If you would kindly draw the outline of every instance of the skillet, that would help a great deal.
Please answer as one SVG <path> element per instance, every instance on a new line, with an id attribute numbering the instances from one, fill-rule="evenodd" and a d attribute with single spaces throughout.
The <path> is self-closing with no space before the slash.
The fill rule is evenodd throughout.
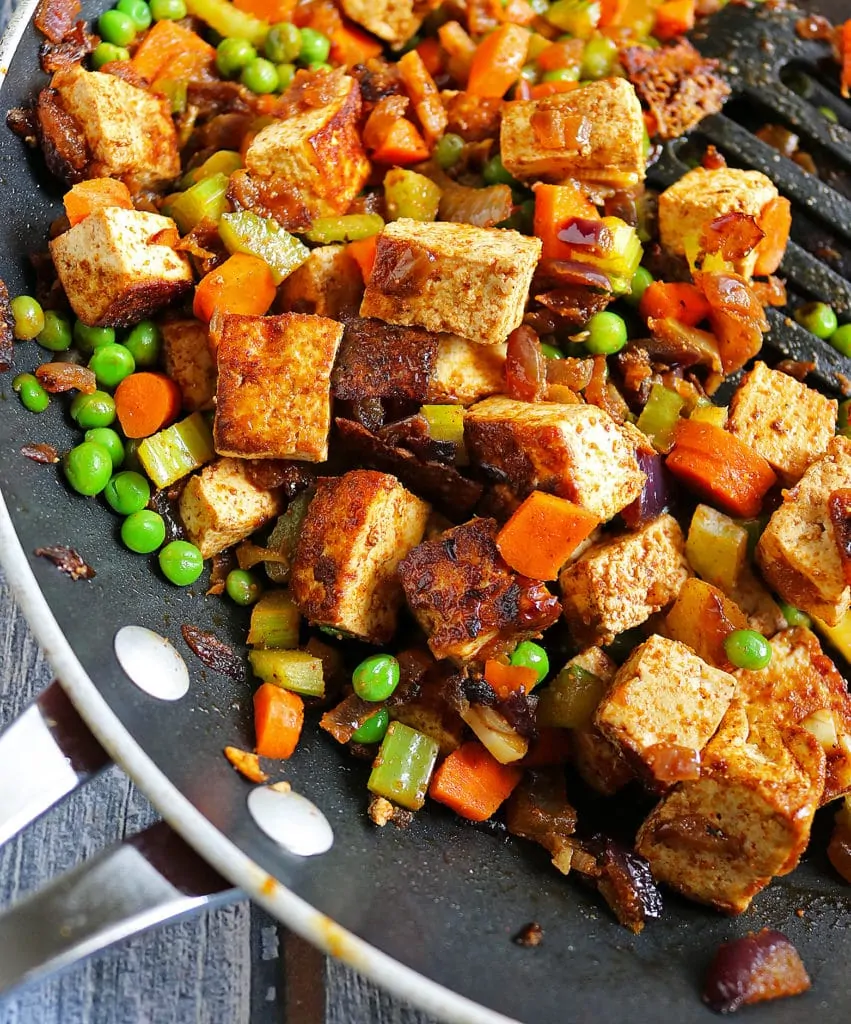
<path id="1" fill-rule="evenodd" d="M 808 995 L 746 1011 L 750 1020 L 789 1024 L 815 1012 L 823 1024 L 845 1023 L 851 1006 L 851 898 L 832 872 L 823 853 L 833 812 L 819 816 L 811 849 L 796 872 L 768 888 L 741 919 L 728 919 L 667 894 L 664 917 L 636 937 L 619 926 L 595 894 L 553 871 L 544 852 L 507 838 L 500 830 L 471 827 L 437 806 L 419 814 L 407 830 L 376 829 L 364 815 L 366 764 L 345 759 L 330 738 L 309 727 L 285 773 L 294 790 L 316 803 L 333 828 L 334 844 L 320 856 L 302 857 L 289 853 L 258 828 L 246 805 L 249 788 L 220 754 L 228 743 L 251 744 L 250 688 L 195 661 L 180 635 L 184 622 L 212 631 L 241 651 L 247 617 L 217 598 L 204 598 L 206 574 L 194 587 L 178 591 L 117 542 L 114 519 L 104 507 L 66 490 L 50 467 L 37 465 L 19 454 L 25 443 L 48 442 L 63 452 L 77 437 L 59 401 L 37 418 L 25 411 L 11 391 L 11 373 L 0 379 L 0 559 L 25 613 L 76 708 L 110 755 L 126 770 L 178 833 L 224 876 L 292 928 L 400 995 L 449 1020 L 469 1022 L 525 1021 L 529 1024 L 613 1024 L 627 1016 L 632 1024 L 700 1024 L 713 1016 L 698 1000 L 702 974 L 718 943 L 763 927 L 779 928 L 795 943 L 814 980 Z M 61 208 L 61 188 L 46 175 L 39 154 L 26 151 L 10 132 L 0 129 L 0 276 L 13 294 L 28 290 L 26 254 L 43 247 L 50 222 Z M 180 701 L 158 700 L 134 685 L 115 657 L 114 635 L 127 624 L 147 627 L 170 640 L 187 661 L 192 686 Z M 36 3 L 24 2 L 17 12 L 0 58 L 2 111 L 26 103 L 45 81 L 36 64 L 39 36 L 27 21 Z M 98 573 L 90 582 L 74 581 L 32 552 L 51 544 L 72 544 Z M 543 945 L 521 949 L 510 938 L 530 920 L 544 928 Z M 15 372 L 31 370 L 39 360 L 34 345 L 16 345 Z M 3 763 L 0 744 L 0 779 L 28 765 Z M 819 6 L 839 19 L 846 0 Z M 82 15 L 90 19 L 100 8 L 89 2 Z"/>

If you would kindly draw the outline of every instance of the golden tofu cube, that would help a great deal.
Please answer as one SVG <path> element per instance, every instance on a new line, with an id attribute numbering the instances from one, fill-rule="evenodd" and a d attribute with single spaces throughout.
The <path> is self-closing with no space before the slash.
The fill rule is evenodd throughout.
<path id="1" fill-rule="evenodd" d="M 162 323 L 163 350 L 166 372 L 179 385 L 183 398 L 183 407 L 190 411 L 212 409 L 216 390 L 216 365 L 210 349 L 207 327 L 196 319 L 173 319 Z"/>
<path id="2" fill-rule="evenodd" d="M 372 3 L 367 0 L 342 0 L 341 6 L 348 17 L 397 49 L 401 48 L 419 29 L 426 16 L 439 5 L 439 0 L 380 0 Z"/>
<path id="3" fill-rule="evenodd" d="M 274 308 L 280 312 L 292 312 L 312 314 L 338 320 L 356 315 L 363 293 L 363 281 L 360 269 L 345 245 L 324 245 L 311 251 L 307 260 L 283 281 L 280 287 Z"/>
<path id="4" fill-rule="evenodd" d="M 428 387 L 427 401 L 431 403 L 456 403 L 466 406 L 504 390 L 506 346 L 502 344 L 483 346 L 454 335 L 442 334 L 439 341 L 432 377 Z"/>

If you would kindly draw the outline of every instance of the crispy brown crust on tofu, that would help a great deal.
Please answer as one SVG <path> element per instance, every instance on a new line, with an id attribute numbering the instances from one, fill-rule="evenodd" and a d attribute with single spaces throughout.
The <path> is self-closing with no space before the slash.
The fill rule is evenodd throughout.
<path id="1" fill-rule="evenodd" d="M 422 540 L 430 506 L 406 490 L 394 476 L 369 470 L 354 470 L 339 478 L 320 478 L 301 532 L 291 572 L 292 592 L 303 614 L 313 624 L 327 626 L 376 644 L 389 642 L 395 631 L 403 593 L 396 571 L 399 561 Z"/>
<path id="2" fill-rule="evenodd" d="M 343 11 L 348 17 L 397 49 L 402 47 L 418 30 L 426 16 L 438 5 L 438 0 L 376 0 L 342 0 Z"/>
<path id="3" fill-rule="evenodd" d="M 338 245 L 325 245 L 313 250 L 305 263 L 286 278 L 280 286 L 274 307 L 277 312 L 296 312 L 328 317 L 332 319 L 347 319 L 356 314 L 363 295 L 363 281 L 360 269 L 346 246 Z"/>
<path id="4" fill-rule="evenodd" d="M 331 379 L 335 398 L 354 400 L 371 397 L 408 399 L 421 402 L 428 398 L 429 382 L 433 374 L 439 345 L 438 336 L 419 328 L 393 326 L 376 319 L 356 318 L 346 324 L 336 364 Z"/>
<path id="5" fill-rule="evenodd" d="M 66 108 L 59 94 L 55 89 L 47 88 L 39 92 L 35 112 L 38 136 L 48 169 L 52 174 L 67 184 L 72 185 L 87 178 L 91 155 L 80 122 Z"/>
<path id="6" fill-rule="evenodd" d="M 196 319 L 169 319 L 162 324 L 163 349 L 166 372 L 179 385 L 183 399 L 183 407 L 190 411 L 212 409 L 216 390 L 216 365 L 209 346 L 207 327 Z"/>
<path id="7" fill-rule="evenodd" d="M 400 563 L 399 572 L 409 606 L 428 637 L 429 648 L 438 659 L 449 658 L 459 664 L 484 658 L 503 649 L 512 648 L 522 639 L 538 636 L 559 617 L 558 602 L 542 584 L 514 573 L 501 558 L 495 544 L 498 527 L 494 520 L 478 518 L 442 533 L 439 539 L 420 544 Z"/>

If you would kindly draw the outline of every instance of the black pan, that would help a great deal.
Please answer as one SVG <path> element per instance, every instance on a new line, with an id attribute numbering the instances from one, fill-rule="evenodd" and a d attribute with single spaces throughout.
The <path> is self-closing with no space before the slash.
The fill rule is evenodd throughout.
<path id="1" fill-rule="evenodd" d="M 718 943 L 765 926 L 781 929 L 794 941 L 813 977 L 812 993 L 745 1012 L 749 1020 L 796 1024 L 812 1013 L 824 1024 L 846 1024 L 851 1007 L 851 898 L 832 872 L 823 854 L 831 811 L 820 817 L 811 851 L 796 872 L 762 892 L 746 915 L 733 920 L 667 895 L 664 917 L 636 937 L 616 924 L 596 895 L 553 871 L 544 852 L 490 829 L 471 827 L 433 805 L 405 831 L 375 828 L 364 815 L 367 764 L 349 760 L 327 736 L 310 727 L 285 772 L 295 790 L 312 800 L 330 821 L 336 841 L 325 854 L 306 858 L 287 853 L 256 826 L 245 805 L 250 786 L 229 767 L 221 752 L 226 744 L 251 744 L 250 688 L 203 667 L 189 652 L 179 633 L 182 623 L 195 623 L 239 647 L 245 635 L 246 617 L 217 598 L 204 598 L 206 576 L 188 591 L 171 587 L 147 562 L 116 543 L 116 520 L 103 505 L 72 493 L 59 482 L 54 468 L 34 464 L 19 453 L 25 442 L 48 442 L 66 451 L 78 438 L 59 401 L 38 418 L 25 411 L 12 393 L 9 373 L 0 379 L 0 554 L 27 616 L 76 706 L 108 751 L 130 774 L 176 830 L 216 868 L 288 925 L 406 998 L 449 1020 L 485 1022 L 514 1019 L 531 1024 L 705 1022 L 712 1016 L 699 999 L 702 974 Z M 43 247 L 49 224 L 60 208 L 61 190 L 44 173 L 42 161 L 7 130 L 0 130 L 0 274 L 12 294 L 32 288 L 24 261 L 28 252 Z M 175 703 L 158 700 L 137 689 L 119 665 L 112 647 L 117 630 L 128 624 L 146 626 L 168 638 L 185 657 L 191 673 L 191 691 Z M 23 20 L 35 4 L 25 3 L 10 34 L 21 36 L 0 95 L 2 110 L 26 103 L 45 80 L 37 67 L 38 35 Z M 51 544 L 72 544 L 98 572 L 91 582 L 73 581 L 33 551 Z M 510 938 L 530 920 L 542 924 L 545 942 L 537 948 L 520 948 Z M 32 343 L 16 346 L 15 371 L 31 369 L 42 359 Z M 834 0 L 833 13 L 839 17 L 848 0 Z"/>

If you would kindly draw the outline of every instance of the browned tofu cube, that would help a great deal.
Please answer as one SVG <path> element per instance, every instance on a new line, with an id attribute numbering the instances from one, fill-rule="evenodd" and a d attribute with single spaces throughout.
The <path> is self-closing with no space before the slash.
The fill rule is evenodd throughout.
<path id="1" fill-rule="evenodd" d="M 346 323 L 341 346 L 331 380 L 335 397 L 345 400 L 355 400 L 374 397 L 406 399 L 423 402 L 429 393 L 429 383 L 434 373 L 439 343 L 438 336 L 419 328 L 394 326 L 373 318 L 354 318 Z"/>
<path id="2" fill-rule="evenodd" d="M 797 485 L 784 493 L 783 503 L 773 514 L 757 545 L 757 560 L 768 583 L 790 604 L 833 625 L 837 624 L 851 605 L 851 589 L 846 582 L 833 525 L 827 505 L 834 491 L 851 487 L 851 440 L 838 435 L 830 441 L 825 455 L 809 467 Z"/>
<path id="3" fill-rule="evenodd" d="M 360 269 L 347 247 L 342 245 L 324 245 L 311 251 L 307 260 L 283 281 L 279 289 L 275 307 L 276 311 L 314 314 L 335 319 L 343 319 L 356 315 L 363 293 L 363 281 Z"/>
<path id="4" fill-rule="evenodd" d="M 505 369 L 506 345 L 483 346 L 457 336 L 441 334 L 433 372 L 426 400 L 433 403 L 453 403 L 469 405 L 491 395 L 500 393 L 505 387 Z"/>
<path id="5" fill-rule="evenodd" d="M 465 441 L 472 461 L 493 467 L 505 473 L 507 483 L 522 497 L 534 489 L 551 491 L 576 503 L 606 521 L 637 498 L 646 478 L 639 466 L 631 437 L 617 425 L 606 411 L 592 405 L 548 402 L 532 403 L 496 396 L 475 404 L 465 414 Z"/>
<path id="6" fill-rule="evenodd" d="M 610 186 L 617 189 L 629 188 L 643 181 L 645 175 L 644 124 L 641 106 L 632 84 L 621 78 L 608 78 L 569 92 L 532 100 L 517 100 L 504 105 L 501 126 L 500 147 L 503 164 L 510 173 L 522 180 L 533 179 L 556 183 L 572 179 L 594 186 Z"/>
<path id="7" fill-rule="evenodd" d="M 361 316 L 378 318 L 397 325 L 418 325 L 430 331 L 455 334 L 480 344 L 493 345 L 505 342 L 509 334 L 521 323 L 531 281 L 543 246 L 539 240 L 511 230 L 477 227 L 456 223 L 425 223 L 402 218 L 387 225 L 378 239 L 375 262 L 360 309 Z"/>
<path id="8" fill-rule="evenodd" d="M 218 349 L 218 378 L 214 427 L 214 442 L 218 453 L 246 458 L 277 458 L 321 462 L 327 458 L 331 411 L 330 375 L 343 331 L 342 325 L 326 318 L 304 314 L 284 314 L 266 317 L 237 314 L 223 316 Z"/>
<path id="9" fill-rule="evenodd" d="M 438 5 L 439 0 L 381 0 L 371 3 L 366 0 L 342 0 L 343 11 L 348 17 L 397 49 L 402 47 L 418 30 L 426 16 Z"/>
<path id="10" fill-rule="evenodd" d="M 428 505 L 405 489 L 393 475 L 367 470 L 354 470 L 338 478 L 321 478 L 302 527 L 291 572 L 291 592 L 308 621 L 375 644 L 388 643 L 395 631 L 402 593 L 396 570 L 400 560 L 421 541 L 430 509 Z"/>
<path id="11" fill-rule="evenodd" d="M 829 399 L 786 374 L 769 368 L 762 362 L 756 362 L 737 389 L 731 403 L 727 429 L 769 462 L 787 486 L 797 482 L 811 463 L 822 456 L 835 432 L 838 404 L 835 399 Z"/>
<path id="12" fill-rule="evenodd" d="M 191 411 L 212 409 L 216 390 L 216 365 L 210 349 L 207 327 L 196 319 L 173 319 L 162 323 L 163 350 L 166 372 L 179 385 L 183 398 L 183 407 Z"/>
<path id="13" fill-rule="evenodd" d="M 559 617 L 559 602 L 539 583 L 519 576 L 510 569 L 500 556 L 495 543 L 498 528 L 495 520 L 477 518 L 447 531 L 437 539 L 420 544 L 400 564 L 399 571 L 408 604 L 427 636 L 430 649 L 437 659 L 449 658 L 460 665 L 512 649 L 523 639 L 538 636 Z"/>
<path id="14" fill-rule="evenodd" d="M 681 748 L 698 756 L 717 729 L 732 699 L 736 684 L 733 675 L 706 663 L 685 645 L 655 634 L 635 649 L 617 673 L 596 711 L 595 724 L 603 735 L 633 758 L 650 776 L 663 783 L 670 781 L 657 770 L 661 748 Z"/>

